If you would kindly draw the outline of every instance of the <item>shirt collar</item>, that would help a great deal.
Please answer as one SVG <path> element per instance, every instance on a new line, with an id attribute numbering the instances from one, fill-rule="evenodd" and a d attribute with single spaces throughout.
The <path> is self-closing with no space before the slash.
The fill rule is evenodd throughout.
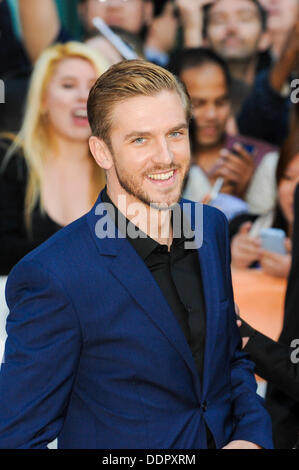
<path id="1" fill-rule="evenodd" d="M 162 245 L 143 232 L 137 227 L 129 220 L 123 214 L 111 200 L 107 193 L 107 187 L 105 187 L 102 193 L 101 197 L 103 202 L 109 204 L 108 210 L 114 210 L 113 219 L 117 228 L 120 229 L 120 227 L 126 227 L 126 237 L 130 242 L 142 259 L 145 260 L 154 250 Z M 192 241 L 194 238 L 194 234 L 189 232 L 185 237 L 183 227 L 183 221 L 184 217 L 182 212 L 181 223 L 181 235 L 178 239 L 177 237 L 173 239 L 173 246 L 181 246 L 186 241 Z M 135 229 L 142 235 L 135 238 L 131 237 L 129 233 L 134 233 Z M 127 230 L 130 224 L 132 230 Z M 121 219 L 122 223 L 118 223 Z"/>

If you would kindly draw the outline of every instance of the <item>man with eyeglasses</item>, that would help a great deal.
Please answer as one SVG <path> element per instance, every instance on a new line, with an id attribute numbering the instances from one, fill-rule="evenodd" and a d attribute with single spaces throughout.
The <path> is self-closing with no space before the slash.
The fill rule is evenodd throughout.
<path id="1" fill-rule="evenodd" d="M 141 37 L 144 40 L 145 46 L 144 52 L 147 59 L 165 66 L 168 58 L 165 52 L 154 47 L 147 48 L 145 38 L 147 30 L 152 21 L 153 17 L 154 7 L 153 0 L 78 0 L 78 12 L 86 37 L 94 32 L 93 17 L 101 17 L 109 26 L 119 28 Z M 47 47 L 53 43 L 58 42 L 66 42 L 73 39 L 68 31 L 63 28 L 60 22 L 55 2 L 54 0 L 19 0 L 19 9 L 24 41 L 27 50 L 33 62 L 37 59 L 41 52 Z"/>

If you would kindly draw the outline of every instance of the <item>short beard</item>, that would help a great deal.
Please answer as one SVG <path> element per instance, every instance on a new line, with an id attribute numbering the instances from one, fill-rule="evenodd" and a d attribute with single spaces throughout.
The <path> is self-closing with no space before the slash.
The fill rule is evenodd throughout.
<path id="1" fill-rule="evenodd" d="M 196 136 L 196 141 L 195 150 L 198 152 L 212 149 L 221 146 L 219 145 L 224 145 L 225 141 L 225 130 L 219 137 L 219 138 L 212 142 L 207 144 L 204 144 L 200 143 L 200 141 L 197 135 Z"/>
<path id="2" fill-rule="evenodd" d="M 183 179 L 177 200 L 170 204 L 164 203 L 160 203 L 152 200 L 148 197 L 147 193 L 140 188 L 137 182 L 135 184 L 134 179 L 123 179 L 119 172 L 115 163 L 114 152 L 110 152 L 114 160 L 114 166 L 117 178 L 120 185 L 127 193 L 146 205 L 160 211 L 169 210 L 174 206 L 175 206 L 180 199 L 182 195 L 183 189 L 185 187 L 185 183 L 188 177 L 189 170 L 190 168 L 190 164 L 187 168 Z"/>

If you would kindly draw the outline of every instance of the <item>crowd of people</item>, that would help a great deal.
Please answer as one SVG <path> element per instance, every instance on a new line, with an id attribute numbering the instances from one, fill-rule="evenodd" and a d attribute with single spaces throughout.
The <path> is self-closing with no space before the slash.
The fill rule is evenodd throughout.
<path id="1" fill-rule="evenodd" d="M 295 229 L 299 216 L 294 200 L 296 187 L 299 182 L 299 100 L 292 98 L 299 73 L 299 0 L 79 0 L 73 4 L 83 31 L 80 38 L 63 24 L 55 0 L 17 0 L 21 29 L 18 37 L 9 0 L 0 0 L 0 79 L 5 83 L 5 103 L 0 104 L 0 275 L 7 276 L 18 261 L 58 231 L 89 211 L 106 183 L 105 171 L 96 163 L 89 146 L 90 128 L 87 112 L 89 91 L 98 78 L 112 65 L 127 59 L 125 50 L 129 50 L 133 57 L 146 60 L 170 71 L 184 84 L 192 103 L 192 115 L 189 130 L 192 162 L 183 189 L 184 198 L 216 207 L 225 214 L 229 222 L 232 267 L 239 269 L 259 269 L 276 278 L 290 279 L 286 299 L 292 295 L 296 274 L 294 255 L 297 251 Z M 295 444 L 299 430 L 298 372 L 292 367 L 276 366 L 275 357 L 281 363 L 279 347 L 288 349 L 293 338 L 289 325 L 297 332 L 299 323 L 295 302 L 287 300 L 284 329 L 278 344 L 243 323 L 240 330 L 247 339 L 245 349 L 257 365 L 258 374 L 270 383 L 266 403 L 273 421 L 274 441 L 277 448 L 290 448 Z M 284 253 L 277 253 L 264 247 L 260 236 L 262 229 L 274 228 L 284 230 Z M 93 20 L 99 16 L 111 29 L 99 31 Z"/>

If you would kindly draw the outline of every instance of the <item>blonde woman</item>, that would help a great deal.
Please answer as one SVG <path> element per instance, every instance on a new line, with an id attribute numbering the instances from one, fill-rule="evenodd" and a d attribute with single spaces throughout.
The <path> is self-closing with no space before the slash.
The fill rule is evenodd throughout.
<path id="1" fill-rule="evenodd" d="M 48 49 L 41 55 L 34 68 L 29 91 L 23 124 L 20 133 L 13 142 L 1 139 L 0 151 L 0 275 L 7 274 L 16 262 L 58 230 L 84 214 L 91 208 L 100 190 L 105 184 L 105 177 L 102 169 L 97 166 L 89 151 L 88 140 L 91 133 L 87 118 L 87 100 L 90 88 L 98 77 L 106 70 L 107 65 L 100 55 L 81 43 L 70 42 L 63 45 L 56 45 Z"/>

